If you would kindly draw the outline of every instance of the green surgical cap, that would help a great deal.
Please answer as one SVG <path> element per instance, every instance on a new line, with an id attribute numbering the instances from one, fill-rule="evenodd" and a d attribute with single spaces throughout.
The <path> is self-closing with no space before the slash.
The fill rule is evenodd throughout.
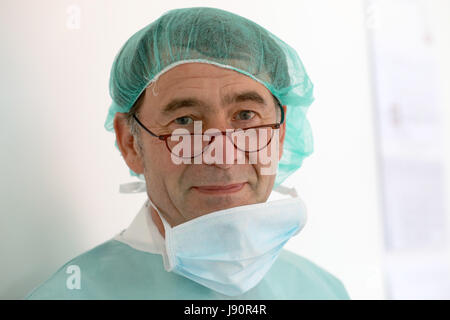
<path id="1" fill-rule="evenodd" d="M 296 51 L 283 41 L 259 25 L 243 17 L 220 9 L 205 7 L 194 7 L 168 11 L 155 21 L 138 31 L 127 40 L 114 59 L 110 76 L 109 89 L 112 100 L 105 123 L 106 130 L 114 132 L 113 121 L 116 112 L 127 113 L 145 89 L 155 81 L 160 75 L 179 64 L 192 62 L 207 63 L 237 71 L 263 84 L 282 104 L 287 106 L 286 123 L 286 130 L 282 157 L 279 162 L 274 187 L 278 186 L 290 175 L 300 168 L 304 158 L 313 153 L 313 141 L 311 129 L 306 116 L 307 109 L 313 101 L 313 86 Z M 138 175 L 130 169 L 130 174 L 144 180 L 143 175 Z M 115 144 L 118 149 L 117 140 Z"/>

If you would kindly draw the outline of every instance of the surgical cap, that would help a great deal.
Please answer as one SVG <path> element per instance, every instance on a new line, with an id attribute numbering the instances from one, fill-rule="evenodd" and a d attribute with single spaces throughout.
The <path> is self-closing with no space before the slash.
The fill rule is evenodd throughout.
<path id="1" fill-rule="evenodd" d="M 180 64 L 193 62 L 206 63 L 237 71 L 264 85 L 282 104 L 287 106 L 286 123 L 286 130 L 282 157 L 278 164 L 274 188 L 278 186 L 290 175 L 300 168 L 304 158 L 313 153 L 313 141 L 311 129 L 306 116 L 307 109 L 313 101 L 313 86 L 296 51 L 283 41 L 259 25 L 243 17 L 220 9 L 205 7 L 193 7 L 168 11 L 159 18 L 131 36 L 120 49 L 114 60 L 110 75 L 109 89 L 112 100 L 104 126 L 109 131 L 114 131 L 113 122 L 116 112 L 127 113 L 145 89 L 154 82 L 165 72 Z M 144 180 L 143 174 L 139 175 L 130 169 L 130 174 Z M 118 149 L 117 140 L 115 144 Z"/>

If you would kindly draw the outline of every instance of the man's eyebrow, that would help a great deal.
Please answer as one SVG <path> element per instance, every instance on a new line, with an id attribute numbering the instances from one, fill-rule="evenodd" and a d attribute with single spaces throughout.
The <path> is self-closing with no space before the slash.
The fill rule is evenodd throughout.
<path id="1" fill-rule="evenodd" d="M 225 104 L 229 104 L 241 102 L 252 101 L 263 105 L 266 106 L 267 104 L 263 97 L 258 93 L 255 91 L 246 91 L 244 92 L 232 95 L 228 95 L 224 97 L 224 100 Z"/>
<path id="2" fill-rule="evenodd" d="M 196 106 L 207 107 L 206 103 L 196 98 L 183 98 L 179 99 L 175 99 L 171 100 L 168 104 L 165 105 L 162 111 L 163 114 L 167 115 L 181 108 L 192 107 Z"/>
<path id="3" fill-rule="evenodd" d="M 208 105 L 204 102 L 196 98 L 190 97 L 185 98 L 174 99 L 164 106 L 162 112 L 163 114 L 167 115 L 181 108 L 192 107 L 201 107 L 208 108 Z M 262 105 L 266 107 L 267 104 L 263 97 L 255 91 L 246 91 L 244 92 L 225 96 L 223 99 L 224 104 L 228 105 L 234 103 L 252 101 Z"/>

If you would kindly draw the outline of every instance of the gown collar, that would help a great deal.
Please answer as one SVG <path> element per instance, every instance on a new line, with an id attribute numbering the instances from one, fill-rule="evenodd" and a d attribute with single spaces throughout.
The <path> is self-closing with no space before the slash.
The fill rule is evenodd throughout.
<path id="1" fill-rule="evenodd" d="M 127 229 L 124 230 L 114 237 L 114 240 L 124 243 L 137 250 L 154 254 L 158 254 L 162 255 L 165 269 L 168 270 L 168 259 L 165 248 L 165 240 L 160 233 L 156 225 L 151 217 L 151 214 L 149 200 L 147 199 L 134 219 Z"/>

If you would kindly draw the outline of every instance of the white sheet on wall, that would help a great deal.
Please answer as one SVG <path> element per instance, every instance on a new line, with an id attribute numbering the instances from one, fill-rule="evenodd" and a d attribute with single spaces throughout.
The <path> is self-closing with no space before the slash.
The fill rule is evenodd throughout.
<path id="1" fill-rule="evenodd" d="M 386 249 L 390 251 L 405 250 L 423 250 L 434 249 L 445 245 L 445 235 L 446 237 L 443 184 L 444 171 L 443 164 L 437 161 L 429 162 L 411 159 L 391 158 L 383 158 L 383 194 L 385 206 Z"/>
<path id="2" fill-rule="evenodd" d="M 429 27 L 425 8 L 420 0 L 377 0 L 369 2 L 369 8 L 376 13 L 376 20 L 371 29 L 375 95 L 380 158 L 380 167 L 385 233 L 386 267 L 390 298 L 448 298 L 450 294 L 450 270 L 447 263 L 446 238 L 447 234 L 444 189 L 444 168 L 442 114 L 439 103 L 438 69 L 434 51 L 433 33 Z M 423 256 L 433 251 L 433 259 L 424 260 Z"/>

